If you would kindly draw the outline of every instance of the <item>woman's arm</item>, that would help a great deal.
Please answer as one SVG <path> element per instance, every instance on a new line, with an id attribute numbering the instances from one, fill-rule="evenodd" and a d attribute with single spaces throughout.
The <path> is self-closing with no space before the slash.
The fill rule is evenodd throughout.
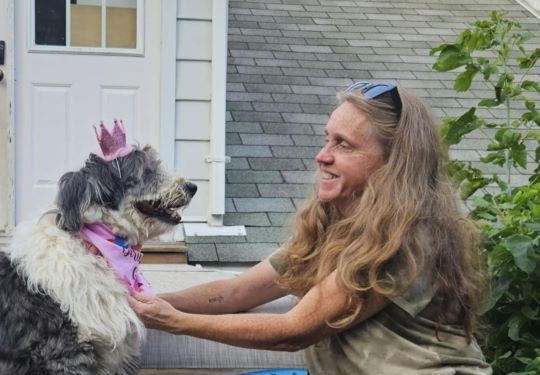
<path id="1" fill-rule="evenodd" d="M 163 330 L 177 334 L 184 334 L 242 347 L 272 350 L 281 350 L 292 351 L 299 350 L 319 341 L 325 337 L 343 330 L 330 328 L 326 323 L 342 316 L 349 310 L 347 294 L 338 286 L 334 272 L 319 284 L 312 288 L 299 302 L 292 310 L 284 314 L 229 314 L 214 316 L 186 313 L 176 310 L 168 303 L 160 299 L 150 299 L 137 295 L 137 299 L 131 298 L 132 307 L 148 327 Z M 369 296 L 360 315 L 348 328 L 372 316 L 384 308 L 390 302 L 385 297 L 373 294 Z"/>
<path id="2" fill-rule="evenodd" d="M 278 287 L 275 282 L 278 275 L 268 260 L 265 260 L 237 276 L 229 279 L 219 280 L 196 286 L 176 292 L 160 294 L 159 296 L 171 304 L 175 308 L 185 312 L 203 314 L 225 314 L 245 311 L 270 301 L 286 295 L 286 291 Z"/>

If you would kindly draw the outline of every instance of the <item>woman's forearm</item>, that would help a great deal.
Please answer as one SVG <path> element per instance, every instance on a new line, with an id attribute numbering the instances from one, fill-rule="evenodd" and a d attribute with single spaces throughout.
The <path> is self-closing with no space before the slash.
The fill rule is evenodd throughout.
<path id="1" fill-rule="evenodd" d="M 294 322 L 291 317 L 286 314 L 240 314 L 215 316 L 183 313 L 179 312 L 165 329 L 171 333 L 188 335 L 241 347 L 257 349 L 287 351 L 294 351 L 302 349 L 315 342 L 317 338 L 303 330 L 299 322 Z"/>
<path id="2" fill-rule="evenodd" d="M 220 280 L 175 292 L 159 294 L 159 296 L 168 302 L 177 309 L 188 313 L 205 314 L 224 314 L 237 312 L 237 308 L 236 303 L 233 299 L 232 291 L 228 284 L 228 280 Z"/>
<path id="3" fill-rule="evenodd" d="M 186 312 L 202 314 L 226 314 L 245 311 L 288 294 L 276 285 L 275 281 L 278 275 L 269 262 L 265 260 L 240 275 L 203 284 L 177 292 L 160 294 L 160 297 L 166 300 L 177 309 Z"/>

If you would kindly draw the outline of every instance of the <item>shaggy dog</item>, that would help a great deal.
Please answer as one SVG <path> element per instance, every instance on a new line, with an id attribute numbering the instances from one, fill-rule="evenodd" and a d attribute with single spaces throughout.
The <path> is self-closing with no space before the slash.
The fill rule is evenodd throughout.
<path id="1" fill-rule="evenodd" d="M 127 154 L 110 160 L 91 153 L 82 170 L 67 173 L 61 177 L 57 199 L 57 210 L 44 214 L 39 220 L 18 225 L 8 251 L 0 252 L 0 375 L 89 374 L 118 375 L 137 374 L 140 343 L 144 335 L 144 327 L 128 304 L 128 289 L 104 257 L 90 252 L 81 235 L 86 225 L 93 223 L 101 223 L 123 241 L 121 247 L 138 261 L 141 255 L 138 250 L 144 241 L 166 232 L 180 222 L 179 210 L 188 204 L 196 189 L 196 185 L 171 176 L 162 169 L 156 153 L 150 146 L 142 148 L 134 147 Z"/>

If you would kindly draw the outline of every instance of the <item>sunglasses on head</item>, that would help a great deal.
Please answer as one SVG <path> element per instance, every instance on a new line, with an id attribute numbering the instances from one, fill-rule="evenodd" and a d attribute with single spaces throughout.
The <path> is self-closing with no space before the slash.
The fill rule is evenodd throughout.
<path id="1" fill-rule="evenodd" d="M 363 96 L 369 99 L 374 99 L 388 93 L 390 96 L 399 114 L 401 114 L 402 104 L 400 96 L 396 85 L 389 83 L 372 83 L 365 81 L 358 81 L 349 86 L 345 91 L 348 92 L 355 90 L 360 90 Z"/>

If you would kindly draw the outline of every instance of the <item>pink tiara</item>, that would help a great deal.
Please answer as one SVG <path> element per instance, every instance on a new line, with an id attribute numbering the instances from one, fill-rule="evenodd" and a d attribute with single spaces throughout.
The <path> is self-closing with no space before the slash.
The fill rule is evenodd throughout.
<path id="1" fill-rule="evenodd" d="M 126 138 L 124 126 L 122 120 L 118 121 L 115 119 L 112 131 L 108 130 L 102 120 L 100 124 L 100 131 L 99 133 L 95 125 L 94 128 L 98 142 L 102 151 L 104 160 L 109 161 L 116 159 L 118 157 L 124 156 L 128 154 L 133 150 L 133 146 L 129 145 L 126 145 Z"/>

